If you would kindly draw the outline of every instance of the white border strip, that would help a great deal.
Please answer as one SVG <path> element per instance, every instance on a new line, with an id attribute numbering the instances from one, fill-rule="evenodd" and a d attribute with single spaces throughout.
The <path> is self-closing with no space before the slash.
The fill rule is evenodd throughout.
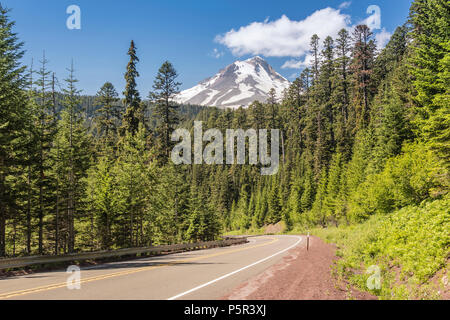
<path id="1" fill-rule="evenodd" d="M 171 297 L 166 300 L 175 300 L 181 297 L 186 295 L 217 282 L 233 275 L 261 263 L 272 258 L 285 252 L 293 248 L 299 244 L 302 240 L 303 239 L 299 236 L 298 235 L 299 240 L 293 245 L 281 251 L 263 259 L 249 265 L 237 270 L 222 276 L 218 278 L 201 285 L 189 290 L 172 297 Z M 298 236 L 293 236 L 296 237 Z"/>

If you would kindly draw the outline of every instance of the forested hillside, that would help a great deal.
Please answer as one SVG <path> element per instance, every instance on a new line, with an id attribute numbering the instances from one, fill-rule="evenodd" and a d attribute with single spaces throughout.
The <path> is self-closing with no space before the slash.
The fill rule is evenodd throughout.
<path id="1" fill-rule="evenodd" d="M 410 21 L 396 30 L 387 46 L 379 52 L 370 28 L 361 24 L 350 32 L 343 29 L 336 39 L 311 37 L 312 65 L 304 70 L 279 101 L 273 98 L 264 103 L 254 102 L 248 109 L 226 110 L 207 108 L 180 107 L 171 102 L 179 90 L 176 71 L 170 62 L 163 63 L 156 76 L 152 92 L 142 94 L 136 84 L 139 50 L 131 42 L 122 100 L 113 84 L 106 82 L 93 100 L 83 102 L 73 66 L 58 86 L 44 56 L 28 67 L 20 63 L 23 53 L 21 44 L 8 11 L 0 6 L 0 223 L 0 256 L 55 254 L 88 250 L 107 249 L 213 239 L 223 232 L 256 230 L 266 225 L 284 221 L 287 231 L 366 224 L 369 218 L 382 219 L 405 207 L 394 224 L 408 221 L 409 212 L 434 212 L 441 217 L 430 229 L 436 231 L 439 262 L 427 276 L 444 266 L 448 257 L 449 227 L 448 195 L 449 185 L 450 105 L 449 94 L 450 6 L 446 0 L 415 0 L 411 8 Z M 203 129 L 218 128 L 223 132 L 230 128 L 281 129 L 280 171 L 274 176 L 261 176 L 259 165 L 174 165 L 169 157 L 173 144 L 169 136 L 176 127 L 192 128 L 194 120 L 203 121 Z"/>
<path id="2" fill-rule="evenodd" d="M 311 38 L 311 52 L 315 59 L 311 67 L 305 70 L 286 93 L 282 102 L 268 101 L 265 105 L 255 102 L 248 110 L 224 111 L 209 110 L 198 117 L 210 127 L 227 128 L 231 127 L 254 128 L 281 128 L 284 136 L 280 173 L 276 176 L 261 177 L 255 167 L 202 167 L 197 169 L 203 184 L 224 221 L 227 230 L 256 228 L 283 220 L 289 228 L 297 224 L 304 227 L 323 226 L 334 226 L 358 223 L 377 213 L 389 213 L 408 205 L 418 205 L 424 201 L 443 198 L 448 193 L 449 136 L 448 63 L 449 20 L 446 3 L 442 1 L 416 1 L 411 10 L 411 23 L 397 28 L 385 50 L 378 52 L 370 30 L 365 26 L 357 26 L 352 35 L 343 29 L 337 39 L 323 39 L 323 51 L 318 51 L 320 38 Z"/>

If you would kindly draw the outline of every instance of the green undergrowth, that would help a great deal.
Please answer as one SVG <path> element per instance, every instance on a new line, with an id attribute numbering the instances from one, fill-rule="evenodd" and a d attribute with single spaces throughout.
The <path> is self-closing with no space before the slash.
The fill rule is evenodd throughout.
<path id="1" fill-rule="evenodd" d="M 381 299 L 440 299 L 444 284 L 442 279 L 447 272 L 448 266 L 450 235 L 450 196 L 443 199 L 425 203 L 419 206 L 408 206 L 388 215 L 375 215 L 362 224 L 311 230 L 311 233 L 329 242 L 335 243 L 338 247 L 337 254 L 340 258 L 334 267 L 334 271 L 338 277 L 348 280 L 352 285 L 376 295 Z M 367 281 L 371 274 L 367 272 L 370 266 L 378 266 L 381 271 L 381 289 L 368 290 Z"/>

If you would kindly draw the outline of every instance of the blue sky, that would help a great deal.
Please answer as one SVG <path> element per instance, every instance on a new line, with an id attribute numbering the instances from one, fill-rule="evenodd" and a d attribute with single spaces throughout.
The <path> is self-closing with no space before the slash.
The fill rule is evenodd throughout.
<path id="1" fill-rule="evenodd" d="M 407 20 L 411 0 L 356 0 L 350 1 L 326 0 L 279 0 L 273 1 L 251 0 L 161 0 L 157 1 L 149 0 L 89 0 L 0 0 L 2 5 L 12 9 L 11 18 L 16 21 L 16 30 L 27 51 L 23 62 L 28 65 L 33 57 L 37 63 L 45 49 L 50 68 L 61 81 L 67 74 L 66 69 L 73 58 L 80 89 L 86 94 L 95 94 L 104 82 L 109 81 L 115 85 L 118 92 L 122 93 L 125 82 L 123 76 L 128 59 L 126 54 L 131 40 L 135 40 L 140 60 L 138 67 L 141 76 L 137 82 L 143 98 L 147 96 L 159 67 L 165 60 L 170 60 L 178 71 L 182 89 L 190 88 L 237 59 L 246 59 L 257 54 L 265 58 L 277 71 L 290 80 L 309 59 L 305 46 L 310 33 L 337 33 L 343 24 L 348 28 L 370 17 L 381 19 L 381 25 L 376 26 L 375 33 L 380 40 L 386 40 L 392 31 Z M 66 26 L 67 15 L 66 8 L 70 5 L 78 5 L 81 10 L 81 30 L 69 30 Z M 367 14 L 367 8 L 371 5 L 379 6 L 380 11 Z"/>

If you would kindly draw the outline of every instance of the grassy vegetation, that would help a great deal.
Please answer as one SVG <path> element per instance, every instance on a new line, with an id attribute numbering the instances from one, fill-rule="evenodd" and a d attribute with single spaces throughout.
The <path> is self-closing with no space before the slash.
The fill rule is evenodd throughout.
<path id="1" fill-rule="evenodd" d="M 408 206 L 389 215 L 375 215 L 362 224 L 345 227 L 335 227 L 324 229 L 313 229 L 312 233 L 320 237 L 326 241 L 336 243 L 339 249 L 337 254 L 342 258 L 337 262 L 334 270 L 338 276 L 346 279 L 359 288 L 368 291 L 366 284 L 369 275 L 365 271 L 372 265 L 376 265 L 381 268 L 382 284 L 381 290 L 370 290 L 382 299 L 438 299 L 443 288 L 442 277 L 446 274 L 448 267 L 450 236 L 450 199 L 447 195 L 445 199 L 424 203 L 420 206 Z"/>
<path id="2" fill-rule="evenodd" d="M 364 291 L 368 291 L 382 299 L 441 299 L 444 286 L 443 278 L 448 274 L 450 251 L 450 196 L 446 195 L 443 199 L 426 202 L 419 206 L 410 205 L 390 214 L 375 214 L 363 223 L 348 226 L 342 225 L 338 227 L 316 228 L 309 229 L 300 225 L 296 225 L 286 234 L 304 234 L 308 232 L 330 243 L 334 243 L 338 246 L 337 255 L 341 258 L 336 263 L 333 270 L 334 275 L 338 278 L 347 280 L 352 285 Z M 378 266 L 381 270 L 382 285 L 380 290 L 369 290 L 366 284 L 370 274 L 366 271 L 373 265 Z M 239 230 L 227 233 L 227 235 L 262 235 L 266 232 L 264 227 L 259 229 Z"/>

